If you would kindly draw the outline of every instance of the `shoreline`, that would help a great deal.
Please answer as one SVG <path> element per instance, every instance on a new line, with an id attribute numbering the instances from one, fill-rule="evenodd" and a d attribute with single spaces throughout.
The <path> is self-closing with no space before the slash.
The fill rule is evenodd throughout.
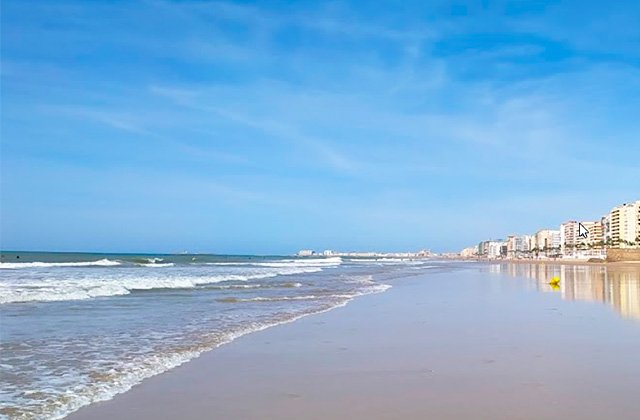
<path id="1" fill-rule="evenodd" d="M 567 265 L 577 265 L 600 266 L 607 266 L 618 267 L 627 265 L 640 266 L 640 261 L 597 261 L 599 262 L 592 261 L 572 260 L 560 259 L 556 260 L 548 259 L 497 259 L 493 260 L 487 259 L 459 259 L 450 261 L 456 261 L 475 262 L 493 264 L 507 263 L 520 264 L 544 264 Z"/>
<path id="2" fill-rule="evenodd" d="M 504 289 L 503 284 L 514 284 L 512 278 L 467 266 L 394 279 L 390 290 L 352 300 L 348 305 L 244 336 L 165 373 L 153 377 L 110 400 L 91 404 L 67 416 L 71 419 L 130 419 L 181 418 L 185 420 L 204 418 L 281 419 L 349 419 L 439 418 L 444 419 L 483 418 L 489 419 L 630 418 L 636 403 L 635 390 L 640 384 L 640 354 L 630 351 L 640 347 L 639 323 L 625 321 L 604 305 L 561 300 L 558 296 L 527 290 L 523 281 L 518 289 Z M 602 334 L 594 333 L 594 325 L 602 325 Z"/>
<path id="3" fill-rule="evenodd" d="M 79 411 L 97 404 L 110 401 L 119 396 L 128 393 L 133 389 L 143 384 L 150 379 L 167 374 L 185 365 L 195 361 L 205 355 L 216 351 L 246 336 L 289 324 L 294 323 L 305 318 L 324 314 L 346 306 L 356 299 L 385 292 L 393 286 L 387 284 L 377 283 L 377 287 L 353 296 L 342 302 L 329 307 L 298 314 L 288 319 L 272 323 L 264 324 L 254 328 L 231 334 L 226 338 L 212 347 L 208 349 L 201 351 L 174 365 L 164 370 L 150 374 L 151 375 L 142 378 L 140 382 L 129 384 L 125 384 L 121 389 L 103 396 L 87 404 L 80 406 L 65 414 L 57 415 L 54 418 L 69 418 Z"/>

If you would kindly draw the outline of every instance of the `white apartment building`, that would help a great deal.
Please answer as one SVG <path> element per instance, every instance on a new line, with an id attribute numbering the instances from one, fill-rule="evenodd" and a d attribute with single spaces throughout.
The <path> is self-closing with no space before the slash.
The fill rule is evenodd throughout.
<path id="1" fill-rule="evenodd" d="M 608 213 L 601 218 L 601 222 L 603 233 L 603 239 L 606 245 L 608 245 L 612 242 L 611 231 L 611 215 L 612 214 Z"/>
<path id="2" fill-rule="evenodd" d="M 516 236 L 518 235 L 510 235 L 507 239 L 507 258 L 521 258 L 525 257 L 529 250 L 530 239 L 528 235 Z"/>
<path id="3" fill-rule="evenodd" d="M 506 256 L 507 246 L 507 241 L 489 241 L 488 244 L 487 257 L 490 259 L 494 259 L 501 258 Z"/>
<path id="4" fill-rule="evenodd" d="M 542 229 L 537 232 L 530 241 L 530 250 L 534 252 L 534 256 L 543 256 L 547 257 L 556 255 L 560 252 L 561 244 L 561 230 Z"/>
<path id="5" fill-rule="evenodd" d="M 469 258 L 477 256 L 478 252 L 478 246 L 476 245 L 477 246 L 469 247 L 464 249 L 460 252 L 460 256 L 465 258 Z"/>
<path id="6" fill-rule="evenodd" d="M 561 251 L 564 256 L 572 256 L 582 250 L 597 248 L 601 250 L 604 239 L 603 220 L 600 221 L 568 221 L 560 225 L 560 233 Z M 579 226 L 580 222 L 587 230 L 589 235 L 585 238 L 579 237 Z"/>
<path id="7" fill-rule="evenodd" d="M 571 250 L 577 245 L 578 233 L 578 221 L 568 221 L 561 224 L 560 227 L 561 239 L 561 253 L 565 256 L 569 255 Z"/>
<path id="8" fill-rule="evenodd" d="M 603 218 L 606 224 L 605 229 L 605 239 L 607 243 L 615 247 L 627 248 L 640 246 L 640 200 L 623 204 L 612 209 L 608 215 Z"/>
<path id="9" fill-rule="evenodd" d="M 560 225 L 561 239 L 561 249 L 563 258 L 586 260 L 591 258 L 606 259 L 606 250 L 604 246 L 603 221 L 568 221 Z M 579 236 L 580 231 L 579 226 L 580 222 L 587 230 L 589 235 L 585 238 Z"/>

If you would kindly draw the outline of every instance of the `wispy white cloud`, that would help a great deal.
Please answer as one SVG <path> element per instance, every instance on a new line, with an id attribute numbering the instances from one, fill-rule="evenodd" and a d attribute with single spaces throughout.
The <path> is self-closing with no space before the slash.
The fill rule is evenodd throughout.
<path id="1" fill-rule="evenodd" d="M 271 31 L 282 26 L 295 26 L 336 35 L 351 37 L 378 38 L 402 41 L 426 39 L 434 37 L 434 31 L 427 26 L 416 28 L 408 28 L 400 25 L 396 28 L 392 28 L 386 25 L 373 23 L 361 19 L 346 7 L 340 7 L 335 4 L 318 5 L 310 9 L 291 7 L 275 13 L 264 7 L 220 1 L 206 3 L 198 2 L 183 4 L 177 5 L 182 11 L 191 10 L 193 18 L 207 21 L 224 19 L 243 22 L 254 27 L 259 31 Z M 176 4 L 164 3 L 165 7 L 174 8 Z"/>
<path id="2" fill-rule="evenodd" d="M 207 98 L 202 98 L 205 89 L 199 93 L 194 90 L 189 90 L 178 88 L 153 86 L 149 89 L 154 94 L 169 98 L 182 106 L 221 117 L 238 124 L 258 130 L 280 141 L 285 141 L 290 146 L 301 146 L 306 149 L 305 160 L 314 161 L 320 160 L 333 169 L 346 174 L 355 175 L 362 169 L 363 164 L 339 151 L 336 147 L 331 145 L 329 140 L 306 134 L 293 124 L 282 121 L 271 116 L 267 118 L 253 116 L 234 110 L 230 107 L 225 108 L 219 105 L 210 105 L 203 103 Z M 210 96 L 211 102 L 215 103 Z"/>
<path id="3" fill-rule="evenodd" d="M 56 115 L 85 119 L 100 123 L 116 129 L 125 131 L 130 133 L 148 136 L 154 135 L 151 131 L 147 130 L 140 121 L 135 118 L 131 113 L 125 113 L 121 112 L 109 111 L 99 107 L 54 105 L 40 105 L 41 111 Z"/>
<path id="4" fill-rule="evenodd" d="M 135 117 L 140 114 L 135 107 L 113 111 L 114 105 L 102 106 L 77 106 L 55 105 L 41 105 L 40 110 L 45 114 L 77 120 L 90 121 L 120 131 L 134 135 L 125 140 L 135 140 L 139 143 L 147 143 L 150 149 L 156 149 L 160 147 L 177 152 L 174 156 L 202 162 L 223 162 L 234 164 L 244 165 L 249 163 L 249 159 L 245 156 L 220 150 L 210 146 L 206 147 L 194 145 L 184 140 L 185 135 L 179 137 L 162 133 L 166 127 L 165 113 L 153 115 L 153 111 L 144 111 L 144 117 Z M 162 94 L 169 95 L 179 101 L 190 96 L 187 91 L 171 90 L 164 89 Z M 184 133 L 188 132 L 188 128 L 183 128 Z"/>

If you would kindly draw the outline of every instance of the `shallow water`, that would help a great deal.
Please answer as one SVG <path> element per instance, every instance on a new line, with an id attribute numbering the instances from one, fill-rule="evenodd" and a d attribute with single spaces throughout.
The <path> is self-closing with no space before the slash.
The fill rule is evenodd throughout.
<path id="1" fill-rule="evenodd" d="M 614 304 L 618 290 L 628 290 L 627 296 L 638 296 L 637 282 L 640 266 L 560 266 L 556 264 L 498 264 L 449 262 L 438 267 L 393 271 L 375 277 L 394 286 L 388 292 L 358 299 L 346 307 L 259 334 L 250 335 L 222 349 L 210 353 L 171 374 L 157 377 L 109 402 L 82 409 L 72 419 L 155 418 L 304 419 L 330 419 L 359 420 L 408 418 L 413 419 L 636 419 L 638 411 L 637 390 L 640 386 L 640 323 Z M 598 291 L 604 277 L 609 280 L 611 301 L 602 301 Z M 557 291 L 547 286 L 553 276 L 561 277 Z"/>
<path id="2" fill-rule="evenodd" d="M 389 287 L 381 281 L 419 267 L 432 267 L 431 262 L 392 260 L 344 260 L 339 258 L 233 257 L 202 255 L 154 255 L 3 253 L 0 274 L 1 341 L 0 346 L 0 414 L 14 418 L 58 418 L 92 402 L 108 399 L 149 377 L 168 370 L 241 335 L 343 305 L 356 296 L 384 291 Z"/>

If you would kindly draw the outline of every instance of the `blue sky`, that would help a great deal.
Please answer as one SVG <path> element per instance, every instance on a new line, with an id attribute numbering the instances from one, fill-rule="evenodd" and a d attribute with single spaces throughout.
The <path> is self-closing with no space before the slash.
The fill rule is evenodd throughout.
<path id="1" fill-rule="evenodd" d="M 451 2 L 447 1 L 364 2 L 50 1 L 3 0 L 2 4 L 2 249 L 246 253 L 291 253 L 301 248 L 355 250 L 456 250 L 481 240 L 552 227 L 567 219 L 596 219 L 618 203 L 640 198 L 640 5 L 635 1 L 604 2 L 584 1 Z"/>

